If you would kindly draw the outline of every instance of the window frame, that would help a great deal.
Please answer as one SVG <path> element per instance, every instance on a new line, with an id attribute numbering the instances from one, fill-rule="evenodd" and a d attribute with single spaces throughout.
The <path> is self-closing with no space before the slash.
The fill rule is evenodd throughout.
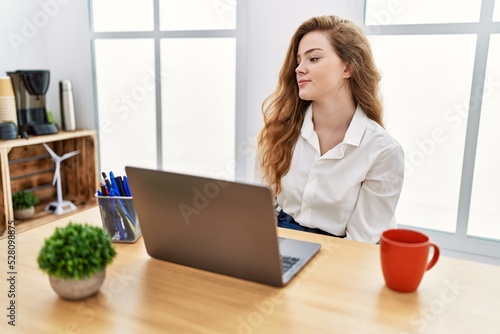
<path id="1" fill-rule="evenodd" d="M 400 224 L 399 226 L 419 230 L 426 233 L 438 244 L 443 248 L 448 255 L 500 265 L 500 241 L 476 236 L 467 235 L 476 155 L 476 149 L 478 140 L 483 94 L 485 84 L 490 35 L 500 33 L 500 23 L 493 21 L 493 11 L 495 4 L 495 0 L 482 0 L 479 21 L 472 23 L 415 24 L 394 24 L 366 25 L 366 0 L 364 4 L 365 11 L 362 26 L 367 35 L 426 35 L 475 34 L 477 37 L 470 94 L 469 113 L 467 120 L 466 134 L 458 206 L 457 219 L 454 233 Z"/>
<path id="2" fill-rule="evenodd" d="M 235 104 L 234 108 L 235 114 L 235 163 L 230 165 L 236 169 L 227 173 L 238 176 L 239 166 L 237 155 L 239 147 L 244 144 L 245 139 L 238 133 L 245 133 L 244 117 L 238 110 L 245 110 L 246 103 L 245 82 L 246 43 L 246 35 L 247 19 L 246 15 L 248 4 L 244 2 L 228 0 L 214 0 L 213 5 L 222 8 L 229 8 L 234 7 L 236 11 L 236 29 L 160 31 L 160 0 L 153 0 L 154 22 L 154 31 L 127 31 L 105 32 L 95 32 L 92 19 L 92 0 L 89 0 L 90 34 L 93 90 L 94 124 L 99 139 L 100 124 L 98 102 L 98 94 L 96 80 L 95 41 L 101 39 L 154 39 L 155 78 L 161 78 L 161 39 L 212 38 L 234 38 L 236 42 L 236 65 L 235 72 L 236 78 L 235 85 Z M 155 94 L 156 124 L 156 163 L 158 169 L 163 169 L 162 116 L 162 85 L 161 80 L 156 80 Z M 99 152 L 97 162 L 100 170 L 100 156 L 103 152 Z"/>

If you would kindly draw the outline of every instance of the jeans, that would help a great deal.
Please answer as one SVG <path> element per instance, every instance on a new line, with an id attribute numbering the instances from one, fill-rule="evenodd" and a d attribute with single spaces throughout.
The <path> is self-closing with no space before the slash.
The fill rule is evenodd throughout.
<path id="1" fill-rule="evenodd" d="M 338 236 L 334 235 L 317 228 L 313 228 L 305 227 L 297 223 L 291 216 L 287 214 L 282 210 L 278 213 L 277 222 L 278 227 L 286 228 L 295 230 L 302 231 L 319 234 L 331 236 L 335 237 L 340 237 Z"/>

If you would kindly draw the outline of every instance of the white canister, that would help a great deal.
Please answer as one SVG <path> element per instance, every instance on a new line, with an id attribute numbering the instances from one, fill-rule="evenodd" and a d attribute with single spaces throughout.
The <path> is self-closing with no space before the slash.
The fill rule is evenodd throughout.
<path id="1" fill-rule="evenodd" d="M 72 131 L 76 130 L 75 115 L 72 85 L 70 80 L 61 80 L 59 84 L 60 90 L 60 100 L 61 114 L 63 129 L 67 131 Z"/>

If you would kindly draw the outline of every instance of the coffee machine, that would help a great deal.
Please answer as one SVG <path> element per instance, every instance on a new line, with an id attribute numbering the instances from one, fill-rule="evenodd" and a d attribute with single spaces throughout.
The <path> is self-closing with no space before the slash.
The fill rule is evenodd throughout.
<path id="1" fill-rule="evenodd" d="M 7 72 L 11 79 L 16 102 L 18 125 L 19 132 L 23 138 L 29 135 L 41 135 L 58 133 L 59 129 L 57 125 L 49 122 L 46 107 L 46 94 L 49 86 L 50 78 L 50 71 L 46 70 L 18 70 L 14 72 Z"/>

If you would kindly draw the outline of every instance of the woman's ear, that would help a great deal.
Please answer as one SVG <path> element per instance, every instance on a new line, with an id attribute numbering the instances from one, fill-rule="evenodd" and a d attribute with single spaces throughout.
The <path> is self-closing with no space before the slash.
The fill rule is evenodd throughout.
<path id="1" fill-rule="evenodd" d="M 348 79 L 349 78 L 352 76 L 352 68 L 350 63 L 345 63 L 345 67 L 343 77 L 344 78 Z"/>

